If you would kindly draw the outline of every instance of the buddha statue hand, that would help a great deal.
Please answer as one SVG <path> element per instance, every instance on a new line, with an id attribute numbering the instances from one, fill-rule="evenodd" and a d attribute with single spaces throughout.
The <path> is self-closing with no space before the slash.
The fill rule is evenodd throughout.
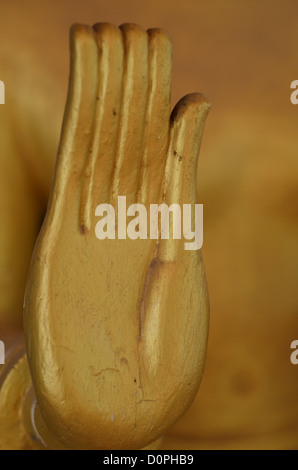
<path id="1" fill-rule="evenodd" d="M 126 205 L 141 204 L 149 211 L 150 204 L 187 204 L 194 205 L 197 201 L 197 160 L 204 123 L 209 109 L 209 102 L 200 93 L 183 97 L 170 114 L 171 63 L 172 53 L 171 41 L 162 30 L 153 29 L 146 32 L 135 25 L 127 24 L 117 28 L 108 24 L 97 24 L 93 28 L 77 25 L 71 29 L 71 70 L 68 96 L 52 189 L 47 212 L 34 252 L 26 290 L 24 321 L 28 361 L 41 416 L 49 432 L 67 449 L 142 449 L 162 436 L 187 409 L 197 393 L 203 370 L 207 340 L 209 305 L 201 250 L 186 250 L 183 238 L 150 238 L 149 232 L 133 239 L 124 234 L 100 239 L 96 236 L 97 208 L 101 203 L 114 208 L 115 224 L 120 217 L 118 196 L 125 196 Z"/>

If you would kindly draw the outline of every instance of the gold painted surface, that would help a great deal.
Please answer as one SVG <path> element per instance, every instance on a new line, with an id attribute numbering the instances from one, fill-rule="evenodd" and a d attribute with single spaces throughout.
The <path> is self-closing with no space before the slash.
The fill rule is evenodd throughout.
<path id="1" fill-rule="evenodd" d="M 25 413 L 27 396 L 32 387 L 32 383 L 26 356 L 18 357 L 18 351 L 15 351 L 16 361 L 12 356 L 7 366 L 9 370 L 2 369 L 0 376 L 0 421 L 1 425 L 0 440 L 0 446 L 1 450 L 40 450 L 44 447 L 40 443 L 36 441 L 30 428 L 30 421 Z"/>
<path id="2" fill-rule="evenodd" d="M 0 417 L 1 421 L 0 444 L 0 450 L 67 450 L 49 431 L 44 422 L 39 409 L 34 392 L 26 355 L 23 354 L 24 347 L 21 343 L 10 356 L 5 367 L 1 366 L 0 373 Z M 161 437 L 142 450 L 152 450 L 160 448 L 164 437 Z"/>
<path id="3" fill-rule="evenodd" d="M 118 196 L 126 196 L 128 204 L 139 201 L 149 209 L 149 203 L 193 204 L 197 202 L 196 178 L 198 154 L 205 120 L 210 104 L 201 94 L 188 95 L 179 102 L 170 117 L 171 60 L 172 48 L 169 38 L 162 30 L 149 30 L 148 34 L 138 26 L 126 24 L 119 29 L 108 24 L 99 24 L 93 28 L 76 25 L 71 32 L 71 63 L 70 84 L 52 191 L 45 220 L 34 251 L 26 292 L 24 321 L 28 360 L 41 414 L 49 430 L 68 449 L 141 449 L 160 438 L 185 411 L 196 395 L 201 379 L 206 351 L 209 305 L 201 252 L 184 250 L 184 240 L 98 240 L 95 235 L 95 208 L 99 203 L 110 202 L 115 204 Z"/>

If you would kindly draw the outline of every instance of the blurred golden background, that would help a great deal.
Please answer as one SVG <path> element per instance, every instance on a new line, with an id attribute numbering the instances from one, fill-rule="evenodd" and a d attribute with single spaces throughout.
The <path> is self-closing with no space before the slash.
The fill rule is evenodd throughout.
<path id="1" fill-rule="evenodd" d="M 9 342 L 21 329 L 22 305 L 27 271 L 49 193 L 67 92 L 69 59 L 68 40 L 69 27 L 73 23 L 109 22 L 118 25 L 127 22 L 137 23 L 144 28 L 161 27 L 168 32 L 174 42 L 173 105 L 185 94 L 196 91 L 206 94 L 213 106 L 207 121 L 200 156 L 198 175 L 199 202 L 204 204 L 204 255 L 211 305 L 211 326 L 205 375 L 197 397 L 190 409 L 171 431 L 164 443 L 165 449 L 227 449 L 246 448 L 290 449 L 298 447 L 298 367 L 290 363 L 290 343 L 298 337 L 298 109 L 290 101 L 290 83 L 298 77 L 298 3 L 294 0 L 279 1 L 197 0 L 153 0 L 149 1 L 97 0 L 72 1 L 18 0 L 11 2 L 0 0 L 0 78 L 6 85 L 6 104 L 0 107 L 0 207 L 1 219 L 0 242 L 0 339 Z"/>

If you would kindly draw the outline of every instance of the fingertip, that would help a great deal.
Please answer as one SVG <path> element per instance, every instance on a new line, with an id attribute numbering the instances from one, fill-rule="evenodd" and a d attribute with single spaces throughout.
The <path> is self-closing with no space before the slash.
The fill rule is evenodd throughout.
<path id="1" fill-rule="evenodd" d="M 171 117 L 170 145 L 168 150 L 167 171 L 167 178 L 165 190 L 167 198 L 171 203 L 176 201 L 183 201 L 183 204 L 190 204 L 196 202 L 197 162 L 206 118 L 210 108 L 209 100 L 202 93 L 194 93 L 185 96 L 178 102 L 173 111 Z"/>
<path id="2" fill-rule="evenodd" d="M 85 43 L 87 44 L 91 42 L 94 42 L 94 34 L 93 29 L 89 26 L 81 24 L 76 23 L 70 26 L 70 37 L 71 43 L 79 42 L 81 43 Z"/>
<path id="3" fill-rule="evenodd" d="M 113 41 L 121 36 L 121 32 L 119 28 L 112 24 L 105 22 L 100 22 L 102 23 L 98 23 L 94 24 L 92 28 L 97 36 L 104 36 L 106 37 L 108 41 Z"/>
<path id="4" fill-rule="evenodd" d="M 119 61 L 119 67 L 122 66 L 122 62 L 121 57 L 123 54 L 123 36 L 119 28 L 109 23 L 97 23 L 92 26 L 97 42 L 99 51 L 102 52 L 104 49 L 114 56 L 117 56 L 117 54 L 120 54 Z"/>
<path id="5" fill-rule="evenodd" d="M 133 23 L 124 23 L 119 26 L 119 28 L 125 38 L 129 38 L 133 41 L 136 42 L 142 40 L 140 39 L 145 37 L 143 36 L 147 36 L 146 31 L 138 25 Z"/>
<path id="6" fill-rule="evenodd" d="M 159 45 L 159 47 L 164 47 L 168 48 L 173 49 L 173 44 L 172 40 L 168 34 L 167 32 L 160 28 L 151 28 L 147 30 L 147 33 L 149 38 L 149 42 L 151 43 L 155 43 Z"/>
<path id="7" fill-rule="evenodd" d="M 178 101 L 173 110 L 171 114 L 171 123 L 176 122 L 182 119 L 188 118 L 199 115 L 206 118 L 208 114 L 211 107 L 210 101 L 204 94 L 200 93 L 192 93 L 187 95 L 186 95 Z"/>

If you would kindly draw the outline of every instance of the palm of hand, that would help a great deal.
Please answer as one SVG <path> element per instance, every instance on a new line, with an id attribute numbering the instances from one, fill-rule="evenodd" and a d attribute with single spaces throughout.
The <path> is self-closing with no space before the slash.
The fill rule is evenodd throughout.
<path id="1" fill-rule="evenodd" d="M 127 196 L 127 205 L 139 201 L 147 207 L 152 203 L 196 204 L 196 174 L 197 158 L 204 122 L 209 106 L 201 95 L 190 95 L 179 102 L 170 118 L 171 45 L 167 36 L 160 30 L 150 30 L 147 34 L 136 26 L 126 25 L 119 29 L 103 23 L 92 28 L 77 26 L 72 30 L 72 64 L 70 88 L 49 208 L 34 254 L 27 289 L 25 308 L 25 324 L 28 358 L 34 385 L 44 420 L 52 433 L 68 448 L 115 449 L 141 448 L 158 438 L 181 416 L 193 399 L 200 383 L 204 361 L 208 323 L 208 302 L 204 271 L 200 251 L 184 251 L 184 240 L 98 240 L 95 235 L 95 207 L 101 203 L 116 204 L 118 195 Z"/>

